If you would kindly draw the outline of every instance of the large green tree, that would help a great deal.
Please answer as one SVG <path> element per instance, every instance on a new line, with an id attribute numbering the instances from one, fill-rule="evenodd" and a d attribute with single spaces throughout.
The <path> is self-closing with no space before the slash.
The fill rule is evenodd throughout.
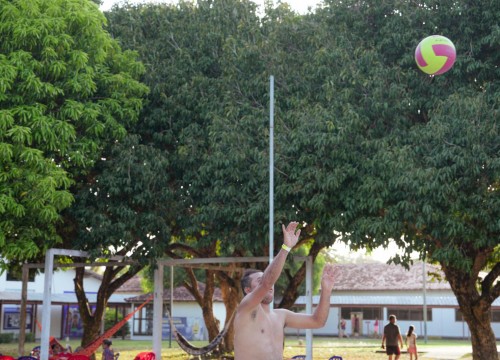
<path id="1" fill-rule="evenodd" d="M 313 257 L 339 238 L 357 248 L 376 248 L 394 240 L 406 253 L 392 260 L 409 264 L 411 251 L 419 251 L 421 257 L 441 264 L 460 304 L 461 310 L 472 332 L 475 359 L 489 359 L 497 355 L 490 323 L 491 302 L 498 297 L 498 184 L 498 46 L 497 2 L 452 1 L 419 3 L 395 0 L 372 4 L 356 1 L 327 1 L 313 14 L 298 16 L 283 6 L 267 9 L 263 18 L 257 19 L 252 3 L 224 0 L 161 6 L 143 6 L 112 11 L 109 30 L 127 47 L 137 49 L 149 69 L 146 79 L 152 90 L 141 135 L 146 144 L 160 148 L 171 161 L 168 172 L 172 188 L 186 206 L 178 212 L 179 237 L 172 239 L 171 256 L 266 255 L 268 250 L 268 75 L 276 76 L 276 114 L 275 119 L 276 243 L 280 243 L 279 223 L 296 217 L 306 223 L 303 239 Z M 413 56 L 417 43 L 434 32 L 446 35 L 456 43 L 458 59 L 453 69 L 445 75 L 429 77 L 417 70 Z M 282 304 L 293 303 L 300 269 L 285 293 Z M 236 291 L 235 277 L 226 280 L 231 291 Z M 485 279 L 477 277 L 480 270 L 490 271 Z"/>
<path id="2" fill-rule="evenodd" d="M 474 359 L 497 359 L 495 336 L 491 327 L 491 304 L 500 295 L 498 251 L 499 243 L 499 203 L 498 182 L 500 173 L 498 152 L 500 145 L 498 127 L 499 92 L 498 51 L 500 40 L 496 18 L 500 13 L 498 2 L 453 1 L 418 3 L 403 1 L 386 1 L 375 6 L 354 1 L 327 1 L 323 10 L 317 12 L 317 21 L 325 24 L 334 38 L 343 31 L 342 38 L 352 57 L 325 78 L 324 94 L 331 98 L 332 114 L 336 117 L 335 130 L 327 143 L 329 167 L 316 176 L 325 176 L 325 185 L 331 182 L 334 186 L 320 191 L 318 227 L 329 224 L 342 233 L 343 241 L 349 241 L 355 248 L 385 246 L 392 238 L 404 252 L 393 260 L 407 265 L 414 250 L 424 259 L 440 263 L 457 298 L 463 316 L 471 332 Z M 457 60 L 452 70 L 441 76 L 429 77 L 417 69 L 413 57 L 415 47 L 421 39 L 435 33 L 442 34 L 453 40 L 457 49 Z M 484 277 L 479 275 L 482 270 L 488 274 Z"/>
<path id="3" fill-rule="evenodd" d="M 75 203 L 67 212 L 65 219 L 69 219 L 75 230 L 72 243 L 75 248 L 88 251 L 92 259 L 101 257 L 124 256 L 126 261 L 135 261 L 132 266 L 118 262 L 114 266 L 106 267 L 98 293 L 98 299 L 95 310 L 91 312 L 85 293 L 83 278 L 83 269 L 78 269 L 75 281 L 75 288 L 79 301 L 81 315 L 84 325 L 82 344 L 84 346 L 92 341 L 100 331 L 102 316 L 106 308 L 107 300 L 117 289 L 147 265 L 153 264 L 156 259 L 162 257 L 170 240 L 171 228 L 176 226 L 168 221 L 174 218 L 175 208 L 169 189 L 168 177 L 164 173 L 164 169 L 168 167 L 168 162 L 157 149 L 139 144 L 137 135 L 130 135 L 118 143 L 114 144 L 102 159 L 98 161 L 75 197 Z"/>
<path id="4" fill-rule="evenodd" d="M 137 129 L 143 145 L 159 149 L 168 160 L 168 165 L 156 175 L 164 178 L 178 203 L 174 216 L 169 218 L 173 234 L 168 254 L 173 257 L 193 256 L 198 257 L 212 257 L 220 255 L 231 254 L 234 248 L 222 249 L 218 240 L 228 235 L 211 230 L 216 219 L 206 222 L 198 217 L 200 205 L 198 179 L 209 176 L 201 167 L 211 147 L 208 130 L 214 114 L 219 113 L 222 94 L 223 71 L 220 58 L 224 51 L 226 38 L 238 32 L 238 25 L 243 28 L 242 32 L 249 27 L 257 28 L 258 20 L 254 13 L 254 4 L 232 1 L 215 3 L 201 2 L 196 6 L 188 2 L 169 6 L 131 6 L 109 12 L 110 30 L 126 47 L 138 50 L 148 69 L 144 80 L 151 88 L 150 100 L 144 112 L 142 126 Z M 197 279 L 188 269 L 185 285 L 189 288 L 202 307 L 210 338 L 214 338 L 218 333 L 217 322 L 211 310 L 215 276 L 214 271 L 207 271 L 203 279 L 207 285 L 205 294 L 200 294 L 196 285 Z M 238 285 L 231 277 L 219 275 L 232 284 L 236 296 L 225 296 L 228 302 L 234 302 L 229 308 L 233 312 L 239 295 Z M 232 350 L 232 333 L 225 343 Z M 230 294 L 231 290 L 224 290 L 224 294 Z M 196 188 L 196 193 L 192 193 L 192 188 Z"/>
<path id="5" fill-rule="evenodd" d="M 315 108 L 318 102 L 312 91 L 323 81 L 322 74 L 316 71 L 313 60 L 316 47 L 322 40 L 314 23 L 289 11 L 286 6 L 267 10 L 268 14 L 263 21 L 255 15 L 255 5 L 234 1 L 192 3 L 181 3 L 177 6 L 144 6 L 116 9 L 109 14 L 111 31 L 124 45 L 138 50 L 150 70 L 145 80 L 151 87 L 150 101 L 144 112 L 144 126 L 139 131 L 145 144 L 161 148 L 172 159 L 170 169 L 165 169 L 165 175 L 172 179 L 172 189 L 179 189 L 178 198 L 188 206 L 185 211 L 177 213 L 176 222 L 183 230 L 184 236 L 176 238 L 168 248 L 168 255 L 202 257 L 268 255 L 268 177 L 269 145 L 268 114 L 270 66 L 277 74 L 277 86 L 280 92 L 277 143 L 279 153 L 288 148 L 292 139 L 294 150 L 304 141 L 311 146 L 312 138 L 293 135 L 286 127 L 297 125 L 296 114 L 302 119 L 310 107 Z M 304 171 L 293 156 L 282 154 L 276 170 L 282 174 L 284 167 L 288 173 L 279 176 L 277 203 L 276 250 L 281 244 L 281 223 L 298 217 L 309 225 L 303 231 L 304 254 L 316 257 L 331 240 L 330 232 L 316 233 L 311 212 L 297 208 L 297 188 L 288 186 L 288 178 L 299 178 Z M 215 283 L 209 278 L 216 276 L 223 293 L 229 319 L 241 296 L 238 279 L 240 273 L 208 272 L 204 279 L 209 286 Z M 285 270 L 287 283 L 279 287 L 281 299 L 279 306 L 290 307 L 301 293 L 306 267 L 302 264 L 298 267 L 291 266 Z M 197 293 L 194 277 L 190 272 L 186 284 L 200 302 L 211 339 L 218 334 L 211 310 L 211 297 Z M 315 134 L 322 128 L 324 112 L 319 105 L 316 123 Z M 232 350 L 232 334 L 230 330 L 225 342 L 228 350 Z M 304 77 L 312 83 L 303 88 Z M 266 264 L 244 265 L 261 267 Z"/>
<path id="6" fill-rule="evenodd" d="M 14 266 L 23 262 L 40 260 L 49 247 L 88 249 L 75 241 L 79 223 L 66 211 L 74 200 L 74 196 L 91 175 L 90 171 L 106 149 L 125 137 L 127 129 L 137 121 L 148 88 L 138 81 L 144 69 L 133 52 L 121 50 L 118 44 L 104 29 L 106 19 L 94 2 L 74 0 L 43 0 L 13 1 L 1 0 L 0 5 L 0 193 L 0 245 L 2 266 Z M 97 310 L 92 317 L 86 315 L 89 308 L 83 288 L 83 267 L 76 270 L 75 287 L 86 328 L 85 336 L 92 340 L 99 332 L 103 313 L 111 293 L 133 275 L 138 268 L 131 268 L 123 274 L 123 265 L 106 269 L 98 298 Z M 110 251 L 106 248 L 100 247 L 102 257 Z"/>
<path id="7" fill-rule="evenodd" d="M 0 4 L 0 158 L 0 246 L 3 265 L 41 258 L 45 249 L 62 244 L 63 240 L 56 226 L 61 223 L 61 211 L 69 206 L 73 200 L 71 187 L 93 164 L 100 155 L 104 144 L 122 138 L 128 125 L 136 121 L 147 88 L 136 80 L 143 69 L 131 52 L 122 52 L 118 45 L 103 28 L 105 17 L 91 1 L 55 0 L 12 1 L 2 0 Z"/>

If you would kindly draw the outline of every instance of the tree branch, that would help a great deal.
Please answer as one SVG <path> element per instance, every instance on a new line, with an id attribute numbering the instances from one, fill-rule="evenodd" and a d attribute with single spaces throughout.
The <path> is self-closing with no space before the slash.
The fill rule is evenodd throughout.
<path id="1" fill-rule="evenodd" d="M 492 302 L 500 296 L 500 281 L 495 284 L 490 292 L 491 300 L 492 298 L 491 302 Z"/>
<path id="2" fill-rule="evenodd" d="M 484 279 L 482 282 L 482 287 L 483 293 L 489 293 L 491 297 L 492 295 L 493 301 L 500 296 L 500 281 L 498 281 L 495 285 L 494 283 L 498 278 L 500 275 L 500 263 L 496 263 L 492 269 Z"/>
<path id="3" fill-rule="evenodd" d="M 474 260 L 471 271 L 472 269 L 471 278 L 475 278 L 479 277 L 479 274 L 482 269 L 486 266 L 488 258 L 491 253 L 492 249 L 486 249 L 482 250 L 478 250 L 476 254 L 476 256 L 472 256 L 470 257 Z"/>

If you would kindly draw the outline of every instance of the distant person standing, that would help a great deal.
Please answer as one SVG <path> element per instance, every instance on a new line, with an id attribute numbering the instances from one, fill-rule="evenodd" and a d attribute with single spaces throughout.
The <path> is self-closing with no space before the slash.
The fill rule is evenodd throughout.
<path id="1" fill-rule="evenodd" d="M 392 360 L 394 354 L 396 360 L 400 359 L 401 349 L 403 346 L 403 340 L 400 331 L 399 327 L 396 323 L 396 315 L 389 315 L 389 322 L 386 326 L 385 324 L 381 347 L 386 349 L 386 354 L 388 355 L 388 359 Z M 385 346 L 383 345 L 385 341 Z"/>
<path id="2" fill-rule="evenodd" d="M 377 338 L 378 338 L 379 332 L 379 322 L 378 317 L 377 317 L 374 322 L 374 337 Z"/>
<path id="3" fill-rule="evenodd" d="M 341 319 L 339 326 L 340 331 L 339 332 L 339 337 L 342 338 L 347 337 L 345 333 L 346 327 L 346 323 L 345 319 Z"/>
<path id="4" fill-rule="evenodd" d="M 417 335 L 414 331 L 414 326 L 410 325 L 406 336 L 406 340 L 407 350 L 410 356 L 410 360 L 413 360 L 413 355 L 415 355 L 415 360 L 419 359 L 418 358 L 417 344 L 416 343 Z"/>

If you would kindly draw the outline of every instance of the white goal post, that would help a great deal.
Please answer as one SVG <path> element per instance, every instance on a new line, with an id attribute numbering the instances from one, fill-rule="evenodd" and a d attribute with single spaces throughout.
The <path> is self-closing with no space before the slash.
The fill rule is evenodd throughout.
<path id="1" fill-rule="evenodd" d="M 153 333 L 153 350 L 157 359 L 161 360 L 162 340 L 163 304 L 163 270 L 164 266 L 168 266 L 173 267 L 182 265 L 187 266 L 191 265 L 210 264 L 226 264 L 260 262 L 269 262 L 269 257 L 222 257 L 218 258 L 176 259 L 159 259 L 154 274 Z M 54 267 L 54 259 L 55 255 L 73 257 L 89 257 L 88 252 L 73 250 L 51 248 L 47 250 L 45 257 L 44 292 L 43 297 L 42 320 L 42 329 L 51 329 L 51 310 L 52 282 Z M 306 313 L 312 313 L 312 256 L 302 257 L 297 256 L 292 259 L 306 262 Z M 40 356 L 40 360 L 49 360 L 49 349 L 50 331 L 41 331 Z M 312 360 L 312 329 L 306 329 L 306 359 Z M 103 263 L 98 266 L 119 266 L 121 263 Z M 123 257 L 114 257 L 109 260 L 116 260 L 123 259 Z M 158 314 L 161 316 L 154 316 Z"/>

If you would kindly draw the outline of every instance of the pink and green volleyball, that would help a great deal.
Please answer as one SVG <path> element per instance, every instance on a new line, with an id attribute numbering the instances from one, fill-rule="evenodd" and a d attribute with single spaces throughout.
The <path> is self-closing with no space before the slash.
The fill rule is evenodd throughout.
<path id="1" fill-rule="evenodd" d="M 425 73 L 431 75 L 440 75 L 450 70 L 454 63 L 456 58 L 456 52 L 455 47 L 452 41 L 445 37 L 440 35 L 433 35 L 423 39 L 418 45 L 415 52 L 415 59 L 418 67 Z"/>

